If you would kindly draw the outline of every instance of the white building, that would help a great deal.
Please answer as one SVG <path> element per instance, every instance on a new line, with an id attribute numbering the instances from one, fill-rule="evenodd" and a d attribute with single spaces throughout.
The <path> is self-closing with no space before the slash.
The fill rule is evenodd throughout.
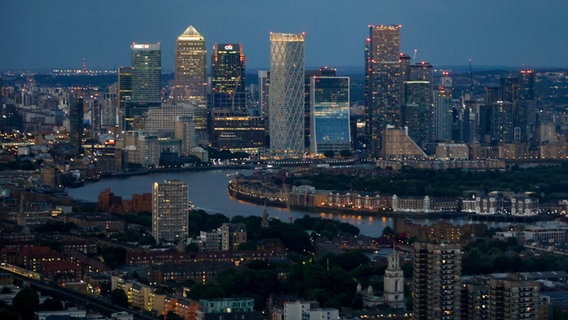
<path id="1" fill-rule="evenodd" d="M 405 304 L 404 297 L 404 275 L 402 270 L 400 266 L 400 253 L 394 249 L 393 251 L 388 257 L 388 265 L 385 271 L 384 282 L 384 299 L 385 303 L 395 308 L 404 308 Z"/>
<path id="2" fill-rule="evenodd" d="M 304 151 L 304 123 L 305 109 L 304 92 L 305 88 L 304 51 L 304 34 L 270 33 L 271 49 L 269 116 L 270 154 L 281 157 L 295 157 L 302 156 Z"/>

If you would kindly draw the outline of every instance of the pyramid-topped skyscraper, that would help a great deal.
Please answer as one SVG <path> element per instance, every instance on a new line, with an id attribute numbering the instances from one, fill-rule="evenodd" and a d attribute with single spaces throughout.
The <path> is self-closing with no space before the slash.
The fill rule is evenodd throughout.
<path id="1" fill-rule="evenodd" d="M 207 139 L 206 117 L 207 109 L 207 75 L 206 71 L 207 67 L 207 51 L 204 37 L 191 25 L 177 38 L 174 63 L 175 81 L 175 86 L 173 92 L 174 101 L 179 104 L 190 104 L 194 109 L 194 120 L 197 138 L 199 142 L 205 142 Z"/>

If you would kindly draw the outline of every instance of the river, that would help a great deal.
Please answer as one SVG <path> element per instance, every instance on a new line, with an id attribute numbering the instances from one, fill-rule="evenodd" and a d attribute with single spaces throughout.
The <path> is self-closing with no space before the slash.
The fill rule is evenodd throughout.
<path id="1" fill-rule="evenodd" d="M 165 173 L 160 173 L 114 178 L 106 178 L 97 182 L 89 183 L 79 188 L 72 188 L 68 190 L 69 195 L 76 199 L 91 202 L 96 202 L 99 194 L 106 188 L 110 188 L 113 193 L 126 199 L 130 199 L 133 194 L 151 193 L 153 182 L 174 179 L 182 180 L 188 184 L 188 195 L 190 200 L 199 208 L 210 214 L 220 213 L 230 218 L 237 216 L 262 216 L 264 206 L 253 204 L 231 198 L 228 193 L 227 188 L 229 180 L 237 171 L 224 169 L 219 170 L 185 171 Z M 371 217 L 363 215 L 347 214 L 335 214 L 323 212 L 306 212 L 280 208 L 268 207 L 267 210 L 270 217 L 279 219 L 286 222 L 290 222 L 305 215 L 319 216 L 323 218 L 333 219 L 354 225 L 359 228 L 361 234 L 373 237 L 379 237 L 386 226 L 393 227 L 393 217 Z M 459 217 L 454 219 L 446 219 L 450 224 L 459 225 L 471 222 L 466 218 Z M 430 225 L 438 219 L 412 219 L 417 223 Z M 557 225 L 557 221 L 537 222 L 532 225 Z M 511 225 L 511 223 L 503 223 L 489 222 L 488 225 L 494 227 Z M 251 170 L 239 170 L 239 172 L 246 175 L 251 173 Z"/>
<path id="2" fill-rule="evenodd" d="M 264 207 L 259 205 L 247 203 L 230 197 L 227 190 L 227 184 L 236 170 L 206 170 L 202 171 L 186 171 L 166 173 L 161 173 L 115 178 L 106 178 L 97 182 L 89 183 L 82 187 L 69 189 L 68 192 L 70 196 L 78 200 L 96 202 L 99 194 L 107 187 L 116 195 L 128 199 L 134 194 L 151 193 L 153 182 L 174 179 L 182 180 L 188 184 L 189 188 L 188 194 L 190 200 L 199 208 L 210 214 L 220 213 L 230 218 L 236 216 L 262 216 Z M 382 217 L 378 218 L 349 214 L 311 213 L 287 209 L 268 207 L 267 210 L 270 217 L 278 218 L 282 221 L 290 222 L 307 214 L 314 215 L 337 220 L 354 225 L 360 229 L 361 234 L 374 237 L 379 237 L 386 226 L 393 226 L 392 218 Z M 251 170 L 240 170 L 239 173 L 250 174 Z"/>

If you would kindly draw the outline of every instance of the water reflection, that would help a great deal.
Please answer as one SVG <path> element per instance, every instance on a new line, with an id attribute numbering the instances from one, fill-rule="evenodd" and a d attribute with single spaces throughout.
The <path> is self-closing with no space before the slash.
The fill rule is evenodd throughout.
<path id="1" fill-rule="evenodd" d="M 99 194 L 107 187 L 116 195 L 125 198 L 131 198 L 132 194 L 151 193 L 152 184 L 157 181 L 172 179 L 178 179 L 188 183 L 189 188 L 188 192 L 190 200 L 199 208 L 211 214 L 219 213 L 231 218 L 235 216 L 262 216 L 264 207 L 232 198 L 228 195 L 227 186 L 235 170 L 209 170 L 205 171 L 189 171 L 170 173 L 151 174 L 131 177 L 106 179 L 74 189 L 69 189 L 69 195 L 76 199 L 85 201 L 96 202 Z M 285 222 L 291 222 L 295 219 L 301 218 L 306 214 L 319 216 L 323 218 L 332 219 L 351 224 L 359 228 L 362 234 L 375 237 L 380 236 L 386 226 L 392 227 L 392 219 L 384 216 L 380 218 L 361 215 L 347 214 L 335 214 L 326 212 L 312 213 L 281 208 L 269 208 L 267 210 L 270 216 Z M 245 175 L 251 173 L 250 171 L 240 171 Z"/>

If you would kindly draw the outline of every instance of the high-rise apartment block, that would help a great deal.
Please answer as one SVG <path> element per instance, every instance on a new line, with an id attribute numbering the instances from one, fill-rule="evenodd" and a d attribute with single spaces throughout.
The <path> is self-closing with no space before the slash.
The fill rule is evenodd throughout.
<path id="1" fill-rule="evenodd" d="M 462 288 L 461 319 L 487 319 L 502 320 L 525 319 L 548 319 L 548 306 L 549 302 L 540 295 L 540 283 L 526 278 L 530 278 L 530 273 L 520 274 L 509 274 L 500 273 L 496 274 L 471 276 L 464 277 Z"/>
<path id="2" fill-rule="evenodd" d="M 272 155 L 282 157 L 298 157 L 303 155 L 304 148 L 304 42 L 305 34 L 270 33 L 271 49 L 270 87 L 269 110 L 270 151 Z"/>
<path id="3" fill-rule="evenodd" d="M 350 81 L 349 77 L 331 77 L 315 76 L 311 77 L 310 94 L 310 104 L 311 108 L 310 113 L 310 127 L 311 131 L 310 138 L 310 151 L 314 154 L 323 153 L 327 151 L 337 152 L 351 149 L 349 108 L 350 104 Z"/>
<path id="4" fill-rule="evenodd" d="M 420 320 L 427 319 L 461 319 L 461 259 L 462 253 L 460 245 L 455 243 L 431 243 L 417 242 L 414 246 L 414 252 L 413 273 L 414 319 Z"/>
<path id="5" fill-rule="evenodd" d="M 207 124 L 207 53 L 205 39 L 193 26 L 189 26 L 177 39 L 175 52 L 174 65 L 174 83 L 173 98 L 176 103 L 190 104 L 194 109 L 194 120 L 197 138 L 199 142 L 204 142 L 208 141 Z"/>
<path id="6" fill-rule="evenodd" d="M 232 43 L 226 43 L 222 44 L 214 44 L 211 62 L 211 108 L 215 109 L 219 108 L 229 110 L 234 113 L 242 115 L 247 113 L 247 109 L 245 87 L 245 57 L 243 51 L 242 44 Z"/>
<path id="7" fill-rule="evenodd" d="M 400 126 L 401 80 L 400 25 L 393 25 L 389 26 L 381 25 L 369 25 L 370 34 L 365 44 L 366 86 L 366 134 L 370 144 L 370 153 L 377 153 L 380 142 L 380 132 L 388 125 Z"/>
<path id="8" fill-rule="evenodd" d="M 187 239 L 188 233 L 189 216 L 188 197 L 188 185 L 182 181 L 176 180 L 166 180 L 162 182 L 154 182 L 152 190 L 152 234 L 157 242 L 183 242 Z"/>

